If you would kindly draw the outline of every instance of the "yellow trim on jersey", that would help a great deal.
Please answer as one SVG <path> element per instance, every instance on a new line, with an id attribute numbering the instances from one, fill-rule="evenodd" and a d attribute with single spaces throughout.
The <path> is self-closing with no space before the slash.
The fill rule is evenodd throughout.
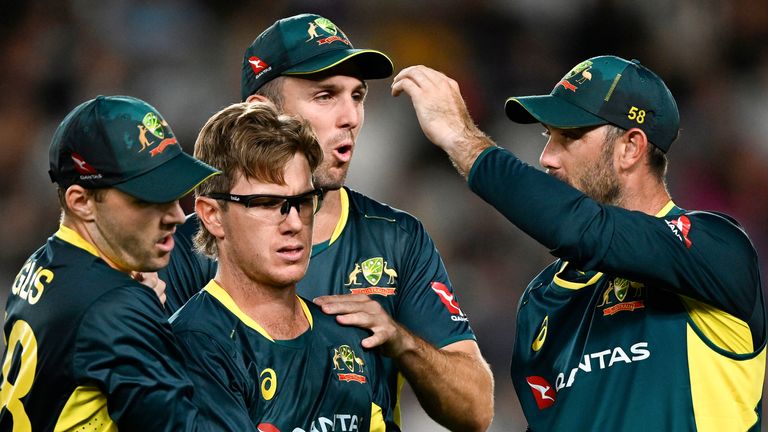
<path id="1" fill-rule="evenodd" d="M 394 409 L 393 415 L 393 419 L 397 426 L 402 429 L 401 408 L 401 399 L 402 389 L 405 382 L 404 376 L 400 373 L 398 373 L 397 380 L 396 402 Z"/>
<path id="2" fill-rule="evenodd" d="M 54 432 L 65 431 L 104 432 L 117 432 L 118 428 L 109 415 L 106 396 L 100 390 L 94 386 L 78 386 L 71 395 L 63 408 L 54 428 Z"/>
<path id="3" fill-rule="evenodd" d="M 386 424 L 383 415 L 382 408 L 376 404 L 372 402 L 371 409 L 370 432 L 386 432 Z"/>
<path id="4" fill-rule="evenodd" d="M 271 342 L 275 341 L 264 328 L 240 309 L 232 298 L 215 280 L 211 280 L 203 289 L 217 300 L 228 310 L 232 313 L 246 325 L 259 333 Z M 303 299 L 297 296 L 297 298 L 304 314 L 310 325 L 310 329 L 313 328 L 313 319 L 311 313 L 308 308 Z"/>
<path id="5" fill-rule="evenodd" d="M 736 317 L 703 302 L 684 296 L 679 296 L 687 309 L 689 315 L 702 334 L 720 348 L 736 354 L 748 354 L 753 352 L 753 340 L 751 331 L 747 323 Z"/>
<path id="6" fill-rule="evenodd" d="M 328 244 L 329 246 L 334 243 L 342 233 L 346 225 L 348 219 L 349 213 L 349 198 L 346 190 L 343 187 L 339 189 L 340 197 L 341 213 L 339 219 L 335 228 L 329 240 Z"/>
<path id="7" fill-rule="evenodd" d="M 561 268 L 555 275 L 553 279 L 554 283 L 560 287 L 573 290 L 577 290 L 592 285 L 600 279 L 604 274 L 600 272 L 597 273 L 585 283 L 577 283 L 565 280 L 559 276 L 564 270 L 569 263 L 565 261 Z M 656 215 L 656 217 L 662 217 L 669 213 L 675 206 L 674 202 L 670 200 Z"/>
<path id="8" fill-rule="evenodd" d="M 672 209 L 675 205 L 673 201 L 670 200 L 655 216 L 658 217 L 662 217 L 667 215 Z"/>
<path id="9" fill-rule="evenodd" d="M 297 298 L 302 309 L 309 324 L 311 330 L 313 327 L 313 318 L 309 309 L 304 300 L 297 296 Z"/>
<path id="10" fill-rule="evenodd" d="M 95 256 L 100 256 L 98 251 L 96 247 L 91 243 L 86 240 L 78 233 L 72 229 L 64 225 L 60 225 L 59 229 L 54 235 L 62 240 L 75 246 L 85 250 Z"/>
<path id="11" fill-rule="evenodd" d="M 577 290 L 592 285 L 596 282 L 603 276 L 603 272 L 598 272 L 591 278 L 585 283 L 579 283 L 568 281 L 559 277 L 559 274 L 561 274 L 569 263 L 565 262 L 559 271 L 554 275 L 553 282 L 560 287 L 573 290 Z"/>
<path id="12" fill-rule="evenodd" d="M 689 324 L 687 328 L 687 350 L 692 402 L 697 431 L 704 432 L 711 431 L 716 432 L 728 430 L 748 430 L 757 422 L 758 418 L 756 411 L 762 392 L 766 360 L 765 348 L 757 355 L 751 358 L 740 359 L 728 357 L 711 349 Z"/>

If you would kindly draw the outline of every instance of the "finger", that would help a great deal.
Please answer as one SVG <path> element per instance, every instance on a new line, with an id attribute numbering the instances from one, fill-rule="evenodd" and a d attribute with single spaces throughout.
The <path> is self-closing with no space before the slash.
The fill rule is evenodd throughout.
<path id="1" fill-rule="evenodd" d="M 381 307 L 374 301 L 370 300 L 367 302 L 341 302 L 325 303 L 320 306 L 322 311 L 327 314 L 333 315 L 346 314 L 350 314 L 362 312 L 370 314 L 376 314 L 380 313 Z"/>
<path id="2" fill-rule="evenodd" d="M 368 296 L 364 294 L 345 294 L 341 295 L 332 295 L 320 296 L 313 299 L 313 303 L 319 305 L 335 303 L 344 302 L 366 302 L 370 300 Z"/>
<path id="3" fill-rule="evenodd" d="M 336 317 L 337 322 L 342 325 L 358 327 L 368 329 L 373 331 L 380 323 L 376 320 L 374 316 L 364 312 L 353 312 L 355 313 L 350 313 L 338 315 Z"/>
<path id="4" fill-rule="evenodd" d="M 388 340 L 385 336 L 379 333 L 374 333 L 374 334 L 362 340 L 361 343 L 362 347 L 368 349 L 374 348 L 382 345 Z"/>
<path id="5" fill-rule="evenodd" d="M 139 282 L 141 282 L 144 280 L 144 276 L 141 272 L 133 271 L 132 273 L 131 271 L 130 277 Z"/>
<path id="6" fill-rule="evenodd" d="M 413 72 L 415 70 L 421 67 L 423 67 L 419 65 L 415 65 L 417 66 L 411 66 L 404 68 L 394 77 L 393 81 L 399 81 L 406 77 L 410 76 Z"/>
<path id="7" fill-rule="evenodd" d="M 394 81 L 391 88 L 391 92 L 392 96 L 396 97 L 404 92 L 410 96 L 412 96 L 418 93 L 420 89 L 416 82 L 409 78 L 402 78 L 404 79 Z"/>

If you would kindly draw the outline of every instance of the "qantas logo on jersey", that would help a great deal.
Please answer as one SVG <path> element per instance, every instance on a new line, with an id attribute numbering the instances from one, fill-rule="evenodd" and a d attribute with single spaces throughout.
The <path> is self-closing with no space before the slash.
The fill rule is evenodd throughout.
<path id="1" fill-rule="evenodd" d="M 451 314 L 451 319 L 454 321 L 469 321 L 460 308 L 454 294 L 450 292 L 449 288 L 444 284 L 440 282 L 432 282 L 430 285 L 432 290 L 436 293 L 441 301 Z"/>
<path id="2" fill-rule="evenodd" d="M 365 363 L 361 357 L 357 356 L 353 349 L 348 345 L 342 345 L 337 348 L 333 348 L 332 361 L 339 380 L 347 382 L 356 382 L 364 384 L 368 381 L 364 375 L 363 376 Z"/>
<path id="3" fill-rule="evenodd" d="M 308 429 L 303 429 L 298 427 L 290 429 L 290 432 L 359 432 L 360 419 L 357 415 L 347 414 L 334 414 L 331 418 L 323 416 L 313 420 Z M 260 423 L 257 427 L 258 432 L 282 432 L 276 427 L 269 423 Z"/>
<path id="4" fill-rule="evenodd" d="M 628 353 L 623 347 L 616 347 L 593 353 L 585 354 L 582 361 L 575 367 L 568 372 L 561 372 L 557 375 L 555 387 L 558 392 L 565 388 L 569 388 L 574 384 L 578 373 L 591 373 L 597 370 L 602 370 L 613 367 L 618 364 L 630 364 L 648 359 L 651 355 L 651 353 L 648 342 L 643 341 L 631 345 Z"/>
<path id="5" fill-rule="evenodd" d="M 387 296 L 396 294 L 396 287 L 390 286 L 396 284 L 398 274 L 396 270 L 388 265 L 388 261 L 381 257 L 374 257 L 365 260 L 359 263 L 355 263 L 354 267 L 348 275 L 346 285 L 352 294 L 380 295 Z M 359 277 L 362 276 L 364 281 L 372 286 L 364 287 Z M 381 285 L 391 285 L 389 286 L 376 286 L 381 282 Z M 355 286 L 362 286 L 356 289 Z"/>
<path id="6" fill-rule="evenodd" d="M 531 376 L 526 377 L 526 381 L 530 388 L 537 405 L 540 410 L 548 408 L 556 402 L 557 392 L 545 378 L 538 376 Z"/>
<path id="7" fill-rule="evenodd" d="M 686 245 L 686 248 L 690 249 L 693 243 L 689 240 L 688 235 L 691 228 L 691 223 L 688 217 L 683 215 L 678 218 L 670 221 L 665 221 L 676 237 L 682 242 Z"/>

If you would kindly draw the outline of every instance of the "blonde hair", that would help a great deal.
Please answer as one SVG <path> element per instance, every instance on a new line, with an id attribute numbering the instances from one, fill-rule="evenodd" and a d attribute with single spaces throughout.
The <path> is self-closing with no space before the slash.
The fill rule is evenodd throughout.
<path id="1" fill-rule="evenodd" d="M 283 174 L 284 168 L 296 153 L 305 155 L 312 173 L 322 161 L 322 151 L 308 122 L 278 112 L 275 106 L 268 102 L 241 102 L 227 107 L 212 116 L 202 128 L 195 143 L 194 156 L 221 171 L 221 175 L 215 176 L 198 186 L 195 191 L 196 196 L 204 196 L 214 192 L 225 193 L 230 191 L 239 175 L 265 183 L 285 184 Z M 218 254 L 215 238 L 201 225 L 194 239 L 196 250 L 215 258 Z M 220 201 L 223 210 L 227 211 L 227 202 Z"/>

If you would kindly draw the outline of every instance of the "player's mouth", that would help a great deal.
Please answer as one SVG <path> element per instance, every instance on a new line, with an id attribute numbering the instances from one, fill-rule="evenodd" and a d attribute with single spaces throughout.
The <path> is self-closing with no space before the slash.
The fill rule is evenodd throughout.
<path id="1" fill-rule="evenodd" d="M 174 244 L 173 234 L 168 234 L 156 242 L 157 247 L 163 252 L 167 253 L 172 251 Z"/>
<path id="2" fill-rule="evenodd" d="M 345 143 L 338 146 L 334 148 L 333 153 L 337 160 L 343 163 L 348 163 L 351 159 L 353 151 L 353 145 L 350 141 L 350 143 Z"/>
<path id="3" fill-rule="evenodd" d="M 295 262 L 299 261 L 303 257 L 305 249 L 303 245 L 292 245 L 288 246 L 285 246 L 277 250 L 278 256 L 289 262 Z"/>

